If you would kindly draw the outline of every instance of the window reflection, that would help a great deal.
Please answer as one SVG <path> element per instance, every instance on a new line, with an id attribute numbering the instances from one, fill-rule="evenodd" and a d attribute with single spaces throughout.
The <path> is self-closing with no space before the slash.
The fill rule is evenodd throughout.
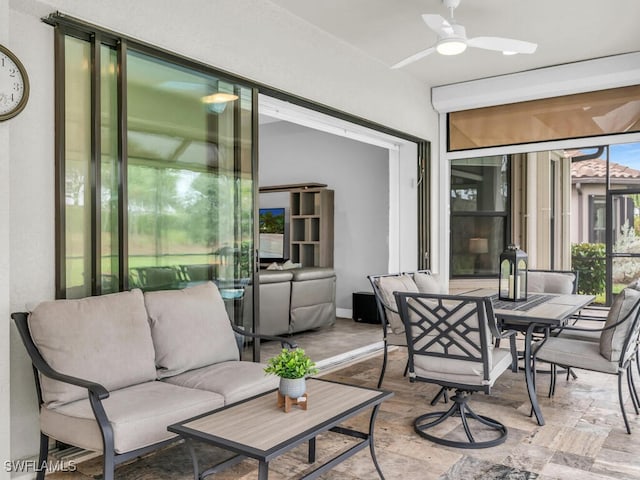
<path id="1" fill-rule="evenodd" d="M 90 56 L 90 47 L 88 43 L 72 38 L 67 37 L 65 41 L 65 150 L 65 183 L 64 187 L 65 205 L 65 233 L 64 237 L 65 259 L 65 282 L 63 287 L 70 298 L 87 296 L 91 294 L 91 238 L 90 223 L 91 201 L 91 188 L 89 176 L 91 153 L 91 110 L 90 106 L 91 78 L 87 63 Z"/>
<path id="2" fill-rule="evenodd" d="M 451 276 L 492 276 L 498 273 L 498 259 L 505 246 L 506 222 L 509 189 L 508 180 L 508 160 L 506 156 L 495 156 L 470 159 L 454 160 L 451 164 Z"/>
<path id="3" fill-rule="evenodd" d="M 232 288 L 251 275 L 252 267 L 252 215 L 240 215 L 241 198 L 251 199 L 253 185 L 250 178 L 240 179 L 238 173 L 251 171 L 250 129 L 236 127 L 251 120 L 251 103 L 238 103 L 240 96 L 250 97 L 250 91 L 221 81 L 215 78 L 132 51 L 128 57 L 128 210 L 130 283 L 146 290 L 177 288 L 210 279 L 214 280 L 222 287 Z M 226 92 L 222 99 L 211 104 L 211 94 L 219 91 Z"/>

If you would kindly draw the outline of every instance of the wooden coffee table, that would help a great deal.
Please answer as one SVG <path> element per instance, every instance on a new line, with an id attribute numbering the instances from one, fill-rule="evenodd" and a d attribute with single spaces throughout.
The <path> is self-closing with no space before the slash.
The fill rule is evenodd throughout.
<path id="1" fill-rule="evenodd" d="M 188 445 L 193 461 L 195 479 L 199 480 L 209 475 L 220 471 L 248 457 L 259 461 L 258 479 L 264 480 L 268 478 L 269 462 L 278 456 L 305 442 L 309 442 L 308 463 L 315 463 L 316 435 L 328 431 L 360 439 L 358 443 L 318 467 L 301 478 L 315 479 L 338 464 L 368 446 L 375 467 L 380 478 L 385 479 L 376 458 L 374 444 L 374 429 L 375 419 L 381 403 L 392 396 L 393 392 L 350 385 L 319 379 L 307 379 L 308 407 L 306 411 L 295 406 L 287 413 L 277 406 L 277 394 L 275 390 L 257 396 L 169 426 L 168 430 L 182 436 Z M 237 455 L 201 472 L 198 463 L 192 441 L 204 442 L 236 453 Z M 338 426 L 344 421 L 372 407 L 368 433 Z"/>

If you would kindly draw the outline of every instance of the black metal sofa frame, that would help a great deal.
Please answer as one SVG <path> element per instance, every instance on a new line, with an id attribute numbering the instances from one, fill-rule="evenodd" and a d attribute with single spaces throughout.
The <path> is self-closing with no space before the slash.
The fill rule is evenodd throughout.
<path id="1" fill-rule="evenodd" d="M 109 397 L 109 392 L 103 385 L 84 379 L 70 376 L 56 371 L 46 362 L 32 339 L 29 329 L 27 312 L 16 312 L 11 315 L 32 363 L 39 408 L 43 406 L 43 397 L 40 382 L 39 374 L 43 375 L 52 379 L 87 389 L 90 404 L 101 433 L 103 445 L 103 480 L 113 480 L 115 466 L 141 456 L 176 442 L 176 437 L 158 443 L 124 453 L 116 453 L 114 449 L 114 436 L 112 428 L 102 402 Z M 40 436 L 39 455 L 36 480 L 44 480 L 49 449 L 49 437 L 41 431 Z M 296 348 L 296 344 L 284 338 L 246 332 L 231 324 L 234 333 L 238 336 L 264 340 L 280 341 L 283 348 Z"/>

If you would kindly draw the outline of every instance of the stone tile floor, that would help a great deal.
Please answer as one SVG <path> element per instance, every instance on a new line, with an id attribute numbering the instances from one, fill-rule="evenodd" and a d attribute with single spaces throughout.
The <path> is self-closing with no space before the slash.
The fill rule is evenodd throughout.
<path id="1" fill-rule="evenodd" d="M 412 427 L 413 418 L 423 413 L 442 409 L 442 403 L 432 408 L 428 403 L 438 390 L 437 386 L 421 383 L 411 384 L 402 374 L 407 355 L 401 348 L 391 352 L 384 388 L 394 391 L 396 396 L 383 404 L 377 419 L 375 444 L 379 462 L 387 479 L 417 480 L 498 479 L 578 479 L 582 480 L 611 479 L 640 479 L 640 416 L 635 415 L 631 402 L 627 395 L 627 408 L 633 432 L 630 436 L 625 431 L 617 400 L 617 382 L 615 377 L 577 370 L 578 379 L 567 381 L 559 376 L 555 398 L 547 399 L 548 375 L 538 374 L 539 397 L 547 425 L 540 427 L 528 416 L 530 408 L 522 373 L 505 372 L 494 387 L 491 395 L 475 394 L 471 400 L 472 407 L 477 413 L 490 416 L 504 423 L 509 428 L 509 436 L 504 444 L 489 449 L 469 450 L 439 446 L 417 436 Z M 184 445 L 180 444 L 117 468 L 116 478 L 120 480 L 184 480 L 192 478 L 191 463 Z M 328 378 L 366 386 L 375 386 L 379 373 L 381 357 L 376 356 L 326 374 Z M 348 480 L 377 478 L 369 454 L 364 450 L 320 478 Z M 272 462 L 269 479 L 277 480 L 298 478 L 312 467 L 305 463 L 306 448 L 300 447 Z M 46 477 L 51 480 L 84 480 L 100 478 L 99 458 L 79 464 L 75 473 L 56 473 Z M 318 438 L 318 460 L 322 461 L 348 446 L 349 441 L 329 432 Z M 257 463 L 247 460 L 224 472 L 208 478 L 224 480 L 245 480 L 257 478 Z M 201 445 L 198 453 L 203 464 L 223 458 L 226 453 Z M 349 425 L 366 430 L 369 415 L 362 415 L 350 420 Z"/>

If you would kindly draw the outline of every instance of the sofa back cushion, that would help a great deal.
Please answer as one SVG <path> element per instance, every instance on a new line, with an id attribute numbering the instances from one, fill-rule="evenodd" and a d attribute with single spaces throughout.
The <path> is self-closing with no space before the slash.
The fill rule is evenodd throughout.
<path id="1" fill-rule="evenodd" d="M 30 314 L 28 322 L 31 335 L 42 356 L 52 368 L 61 373 L 100 383 L 109 391 L 156 379 L 154 349 L 141 290 L 136 289 L 132 291 L 74 300 L 59 300 L 40 303 Z M 48 406 L 56 406 L 86 397 L 88 392 L 84 389 L 43 377 L 41 381 L 43 400 Z"/>
<path id="2" fill-rule="evenodd" d="M 633 289 L 625 288 L 615 299 L 611 307 L 605 323 L 605 328 L 625 320 L 614 328 L 603 330 L 600 339 L 600 354 L 609 361 L 616 362 L 620 361 L 625 340 L 631 329 L 639 307 L 640 291 Z M 632 343 L 631 347 L 636 347 Z"/>
<path id="3" fill-rule="evenodd" d="M 155 348 L 155 359 L 158 377 L 163 378 L 179 374 L 189 370 L 227 361 L 239 359 L 239 352 L 235 338 L 223 300 L 215 284 L 208 282 L 181 290 L 171 290 L 151 292 L 145 292 L 144 297 L 151 327 L 151 334 Z"/>
<path id="4" fill-rule="evenodd" d="M 418 287 L 412 278 L 407 274 L 398 275 L 382 276 L 377 279 L 378 286 L 384 305 L 391 307 L 393 311 L 385 306 L 385 312 L 389 324 L 394 334 L 402 334 L 405 330 L 404 325 L 397 311 L 397 307 L 395 298 L 393 294 L 394 291 L 418 293 Z"/>

